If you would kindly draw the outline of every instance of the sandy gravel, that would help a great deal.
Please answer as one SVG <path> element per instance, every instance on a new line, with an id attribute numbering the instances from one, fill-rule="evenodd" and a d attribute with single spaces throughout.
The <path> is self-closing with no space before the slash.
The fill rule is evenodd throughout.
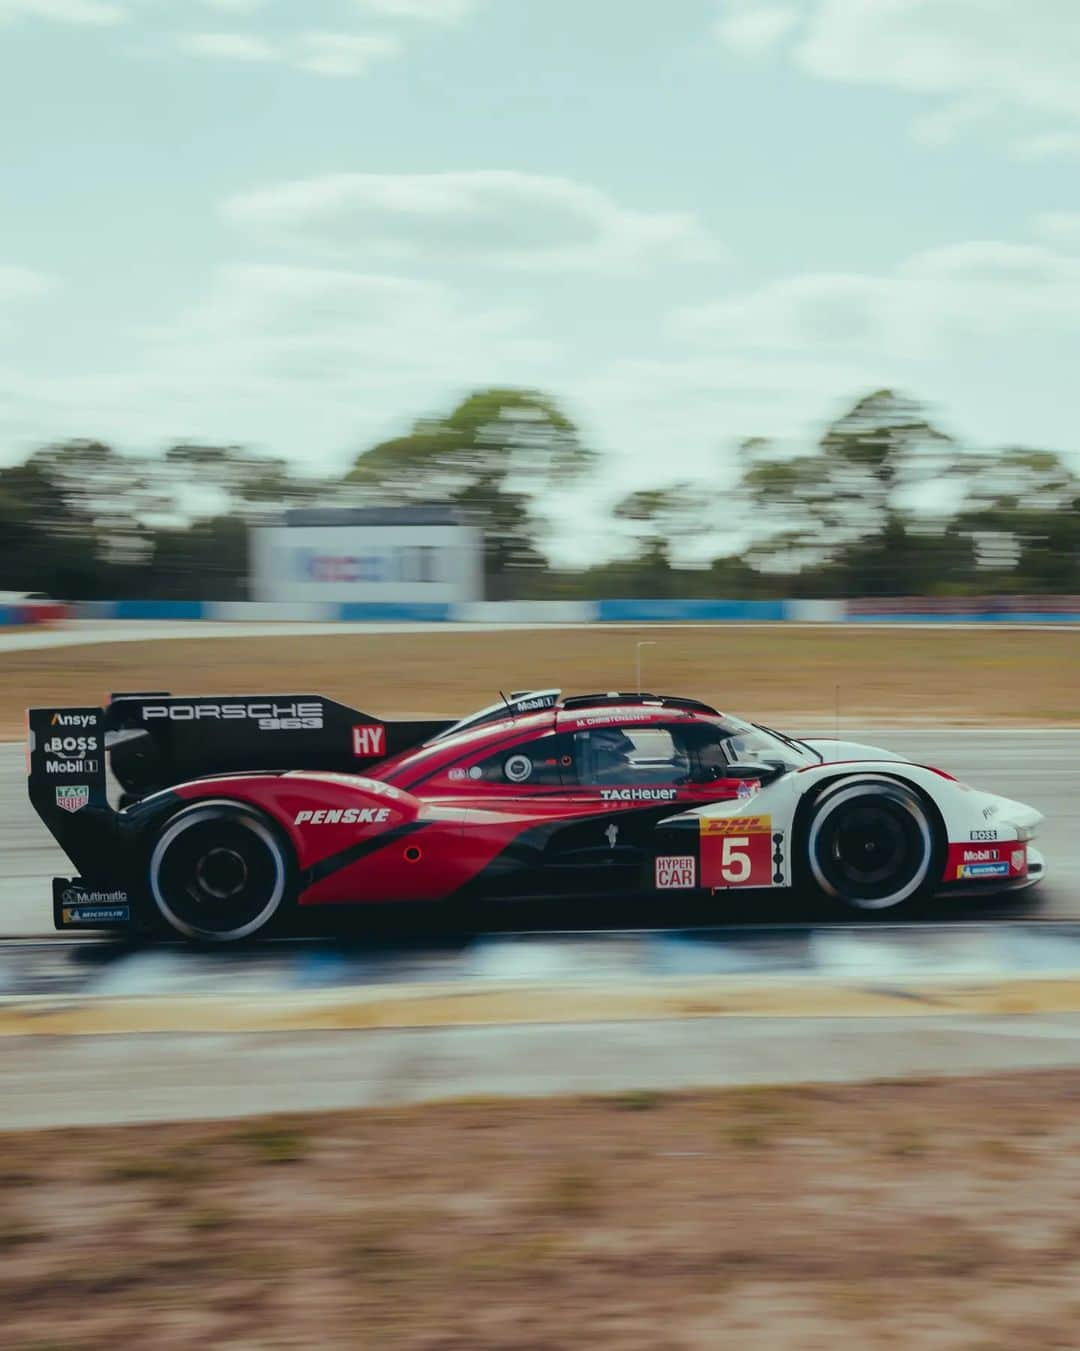
<path id="1" fill-rule="evenodd" d="M 903 724 L 1080 725 L 1080 628 L 1060 631 L 868 630 L 825 628 L 671 627 L 649 625 L 636 629 L 581 628 L 550 630 L 303 635 L 131 642 L 9 652 L 0 656 L 0 739 L 23 736 L 26 704 L 87 704 L 118 690 L 167 689 L 177 693 L 319 692 L 378 715 L 446 716 L 483 706 L 504 690 L 558 686 L 577 692 L 634 688 L 636 643 L 642 639 L 643 679 L 646 688 L 698 697 L 731 711 L 798 728 L 799 724 L 831 725 L 836 709 L 847 727 Z"/>
<path id="2" fill-rule="evenodd" d="M 0 1169 L 0 1340 L 6 1348 L 374 1347 L 466 1351 L 506 1348 L 769 1348 L 1042 1348 L 1075 1346 L 1080 1316 L 1080 1072 L 989 1079 L 658 1095 L 639 1091 L 604 1099 L 485 1103 L 193 1125 L 100 1128 L 4 1137 Z"/>

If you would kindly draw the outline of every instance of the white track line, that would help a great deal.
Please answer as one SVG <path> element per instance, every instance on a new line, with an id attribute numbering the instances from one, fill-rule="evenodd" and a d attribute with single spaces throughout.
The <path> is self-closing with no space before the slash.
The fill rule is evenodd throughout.
<path id="1" fill-rule="evenodd" d="M 642 632 L 713 629 L 721 633 L 736 629 L 814 629 L 836 633 L 872 630 L 968 631 L 1053 632 L 1074 632 L 1080 625 L 1064 622 L 1058 624 L 847 621 L 843 623 L 706 621 L 693 623 L 664 621 L 561 623 L 344 622 L 160 621 L 72 621 L 40 631 L 0 634 L 0 651 L 10 652 L 119 642 L 250 637 L 410 634 L 419 633 L 493 633 L 538 630 L 565 630 L 600 629 Z"/>

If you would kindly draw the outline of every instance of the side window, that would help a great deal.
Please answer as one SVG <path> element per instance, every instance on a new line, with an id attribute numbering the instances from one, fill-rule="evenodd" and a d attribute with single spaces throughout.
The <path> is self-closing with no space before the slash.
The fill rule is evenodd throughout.
<path id="1" fill-rule="evenodd" d="M 730 739 L 715 726 L 694 724 L 681 729 L 683 743 L 692 760 L 692 778 L 694 782 L 707 783 L 718 778 L 723 778 L 729 760 L 725 752 L 725 743 Z"/>
<path id="2" fill-rule="evenodd" d="M 690 775 L 690 759 L 684 748 L 673 736 L 671 729 L 664 727 L 638 727 L 626 728 L 607 726 L 574 733 L 574 757 L 579 784 L 672 785 L 686 782 Z"/>
<path id="3" fill-rule="evenodd" d="M 468 766 L 457 766 L 449 772 L 452 778 L 513 788 L 557 787 L 562 785 L 564 776 L 571 776 L 569 739 L 565 736 L 551 734 L 489 755 Z"/>

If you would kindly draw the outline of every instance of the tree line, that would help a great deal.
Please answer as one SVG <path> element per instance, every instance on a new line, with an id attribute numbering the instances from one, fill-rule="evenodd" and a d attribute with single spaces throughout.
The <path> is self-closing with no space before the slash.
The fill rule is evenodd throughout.
<path id="1" fill-rule="evenodd" d="M 496 388 L 474 391 L 444 416 L 418 419 L 407 433 L 362 451 L 342 475 L 306 476 L 284 459 L 237 446 L 175 444 L 162 455 L 123 455 L 100 441 L 85 438 L 42 448 L 0 473 L 0 591 L 39 591 L 67 599 L 146 598 L 243 599 L 247 593 L 247 525 L 272 519 L 287 507 L 451 504 L 483 528 L 488 598 L 959 596 L 981 594 L 1080 594 L 1080 481 L 1074 464 L 1055 452 L 1014 446 L 991 451 L 966 447 L 936 426 L 915 400 L 887 389 L 868 393 L 826 428 L 810 452 L 795 454 L 764 439 L 745 440 L 712 476 L 666 481 L 620 494 L 609 491 L 613 462 L 590 449 L 557 401 L 541 391 Z M 571 570 L 551 563 L 551 545 L 568 505 L 597 562 Z M 679 457 L 664 446 L 657 457 L 666 466 Z"/>

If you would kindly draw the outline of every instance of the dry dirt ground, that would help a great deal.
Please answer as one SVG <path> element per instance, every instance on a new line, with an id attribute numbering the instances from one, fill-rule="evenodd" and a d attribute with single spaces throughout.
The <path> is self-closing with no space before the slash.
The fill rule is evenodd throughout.
<path id="1" fill-rule="evenodd" d="M 635 643 L 655 643 L 642 651 L 645 687 L 707 699 L 718 707 L 797 728 L 802 721 L 831 727 L 838 703 L 842 727 L 903 723 L 1080 724 L 1080 632 L 862 629 L 648 625 L 639 630 L 602 628 L 484 632 L 386 633 L 158 641 L 0 653 L 0 737 L 21 737 L 26 704 L 95 704 L 113 690 L 163 689 L 179 693 L 318 692 L 382 716 L 459 714 L 493 701 L 498 691 L 559 685 L 576 692 L 634 688 Z"/>
<path id="2" fill-rule="evenodd" d="M 236 1122 L 89 1129 L 0 1136 L 0 1342 L 8 1351 L 311 1347 L 462 1351 L 597 1347 L 622 1351 L 886 1348 L 980 1351 L 1077 1346 L 1080 1302 L 1080 1073 L 1056 1073 L 967 1080 L 620 1096 L 604 1099 L 459 1104 Z"/>

